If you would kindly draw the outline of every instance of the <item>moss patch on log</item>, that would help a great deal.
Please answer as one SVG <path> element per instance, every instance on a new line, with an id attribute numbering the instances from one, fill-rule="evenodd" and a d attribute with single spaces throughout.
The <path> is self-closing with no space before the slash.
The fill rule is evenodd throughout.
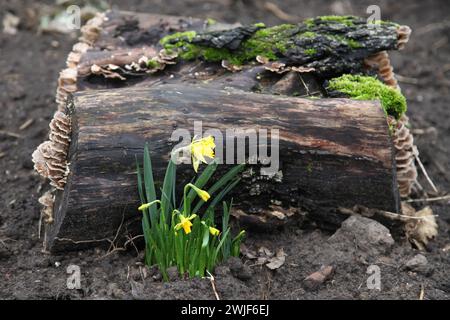
<path id="1" fill-rule="evenodd" d="M 176 49 L 181 59 L 190 60 L 201 58 L 207 61 L 217 61 L 226 60 L 239 66 L 253 60 L 258 56 L 263 56 L 270 60 L 282 60 L 291 64 L 305 65 L 328 56 L 336 56 L 333 60 L 340 61 L 339 55 L 365 56 L 377 51 L 395 49 L 397 44 L 397 24 L 385 21 L 375 28 L 369 28 L 366 19 L 350 16 L 324 16 L 305 20 L 298 24 L 283 24 L 272 27 L 267 27 L 261 23 L 250 25 L 229 30 L 200 32 L 188 31 L 169 35 L 161 39 L 160 44 L 166 49 L 171 50 Z M 351 54 L 355 51 L 360 51 L 359 53 Z M 366 55 L 362 50 L 368 51 Z M 333 63 L 328 59 L 328 63 Z"/>
<path id="2" fill-rule="evenodd" d="M 330 80 L 327 89 L 330 90 L 340 92 L 353 99 L 360 100 L 380 100 L 382 106 L 386 114 L 393 116 L 397 119 L 401 117 L 401 115 L 405 113 L 407 108 L 406 100 L 400 91 L 386 85 L 374 77 L 357 75 L 351 75 L 347 74 L 340 77 Z"/>

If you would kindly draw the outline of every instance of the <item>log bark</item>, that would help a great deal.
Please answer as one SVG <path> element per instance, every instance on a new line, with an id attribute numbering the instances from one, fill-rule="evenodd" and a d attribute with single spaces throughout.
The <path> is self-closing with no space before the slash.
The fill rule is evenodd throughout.
<path id="1" fill-rule="evenodd" d="M 179 84 L 164 84 L 159 86 L 123 88 L 114 90 L 87 91 L 75 94 L 73 101 L 72 138 L 69 154 L 70 171 L 65 189 L 57 194 L 55 206 L 55 220 L 49 229 L 48 237 L 50 248 L 55 251 L 82 247 L 105 238 L 112 237 L 121 224 L 127 226 L 130 233 L 138 232 L 140 216 L 136 209 L 139 204 L 136 178 L 135 157 L 142 158 L 143 146 L 148 141 L 151 150 L 156 182 L 162 181 L 169 153 L 174 143 L 168 143 L 174 128 L 184 128 L 193 133 L 193 121 L 203 121 L 203 130 L 219 129 L 226 138 L 226 128 L 248 129 L 255 128 L 279 129 L 280 133 L 280 173 L 270 178 L 259 175 L 256 166 L 253 174 L 244 174 L 242 183 L 234 194 L 235 213 L 244 224 L 274 226 L 283 224 L 289 215 L 304 212 L 310 218 L 325 226 L 338 226 L 345 216 L 338 213 L 337 207 L 351 207 L 356 204 L 398 213 L 399 204 L 391 142 L 385 116 L 378 102 L 354 101 L 346 99 L 305 99 L 253 93 L 232 88 L 222 89 L 206 86 Z M 180 186 L 192 178 L 192 168 L 185 167 L 178 171 Z"/>

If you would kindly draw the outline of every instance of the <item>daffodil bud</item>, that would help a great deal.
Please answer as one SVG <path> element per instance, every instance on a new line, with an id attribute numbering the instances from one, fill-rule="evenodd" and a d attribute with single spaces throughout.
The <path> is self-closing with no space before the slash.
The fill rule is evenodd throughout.
<path id="1" fill-rule="evenodd" d="M 220 230 L 217 229 L 213 227 L 209 227 L 209 232 L 214 236 L 218 236 L 220 234 Z"/>

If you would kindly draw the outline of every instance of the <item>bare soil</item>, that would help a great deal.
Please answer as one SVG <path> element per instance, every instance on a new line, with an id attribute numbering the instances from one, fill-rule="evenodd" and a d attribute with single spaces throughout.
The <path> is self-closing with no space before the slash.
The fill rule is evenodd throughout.
<path id="1" fill-rule="evenodd" d="M 2 0 L 0 4 L 0 21 L 8 11 L 22 18 L 17 35 L 0 34 L 0 292 L 0 299 L 214 299 L 214 293 L 208 279 L 180 280 L 164 283 L 150 269 L 145 280 L 140 269 L 143 254 L 133 249 L 108 254 L 105 250 L 97 249 L 54 256 L 43 253 L 42 239 L 38 239 L 39 206 L 37 200 L 44 183 L 32 170 L 31 153 L 48 135 L 48 124 L 55 109 L 54 96 L 58 73 L 64 66 L 66 56 L 75 40 L 72 36 L 56 34 L 37 34 L 32 11 L 44 3 L 52 5 L 52 1 L 22 1 Z M 403 237 L 397 236 L 393 249 L 380 252 L 377 248 L 361 249 L 351 240 L 339 244 L 341 250 L 336 250 L 329 234 L 318 230 L 302 230 L 294 226 L 273 234 L 249 234 L 245 245 L 255 250 L 263 246 L 273 251 L 283 248 L 287 255 L 285 264 L 275 272 L 263 266 L 255 266 L 253 261 L 231 261 L 216 270 L 217 291 L 222 299 L 418 299 L 422 290 L 424 299 L 450 299 L 449 201 L 432 203 L 433 212 L 438 215 L 439 235 L 422 254 L 429 260 L 425 270 L 410 271 L 405 268 L 405 263 L 419 252 L 411 247 Z M 409 113 L 423 163 L 441 193 L 450 190 L 450 41 L 450 3 L 446 1 L 311 1 L 288 0 L 273 2 L 281 9 L 300 19 L 323 14 L 345 14 L 366 15 L 366 7 L 375 2 L 380 6 L 382 18 L 411 26 L 414 34 L 405 50 L 391 56 L 409 104 Z M 111 4 L 121 9 L 168 14 L 178 14 L 241 23 L 263 22 L 270 25 L 286 22 L 264 7 L 263 1 L 241 0 L 221 0 L 199 1 L 162 0 L 147 2 L 134 0 L 125 2 L 113 0 Z M 333 277 L 316 290 L 306 289 L 302 284 L 304 278 L 326 263 L 330 263 L 336 268 Z M 68 290 L 66 284 L 67 276 L 66 269 L 71 263 L 80 266 L 82 275 L 81 290 Z M 367 267 L 375 263 L 381 268 L 381 290 L 369 290 L 366 285 Z M 20 126 L 31 119 L 31 125 L 21 130 Z M 420 182 L 427 190 L 431 190 L 423 178 Z"/>

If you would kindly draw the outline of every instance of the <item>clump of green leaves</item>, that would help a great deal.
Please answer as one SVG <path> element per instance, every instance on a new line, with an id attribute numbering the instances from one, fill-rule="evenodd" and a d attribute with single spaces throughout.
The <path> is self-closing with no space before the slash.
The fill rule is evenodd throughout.
<path id="1" fill-rule="evenodd" d="M 240 181 L 238 175 L 243 169 L 245 165 L 239 165 L 231 169 L 216 182 L 206 190 L 201 189 L 207 185 L 217 168 L 217 163 L 213 160 L 194 181 L 185 185 L 180 203 L 176 204 L 176 165 L 173 161 L 169 160 L 161 190 L 158 197 L 155 187 L 149 150 L 145 145 L 143 161 L 143 170 L 137 161 L 138 190 L 142 204 L 139 209 L 142 213 L 142 224 L 145 241 L 145 265 L 158 265 L 164 280 L 168 281 L 167 268 L 176 266 L 181 276 L 198 277 L 205 276 L 206 271 L 212 272 L 216 264 L 232 256 L 238 256 L 245 232 L 241 231 L 233 238 L 229 224 L 231 205 L 223 202 L 223 212 L 221 224 L 216 225 L 215 216 L 215 210 L 222 200 Z M 208 201 L 212 195 L 212 201 Z"/>
<path id="2" fill-rule="evenodd" d="M 328 90 L 340 92 L 353 99 L 360 100 L 380 100 L 382 106 L 386 114 L 390 115 L 398 119 L 406 112 L 407 108 L 406 99 L 399 90 L 389 87 L 374 77 L 368 76 L 346 74 L 330 80 L 328 86 Z"/>

